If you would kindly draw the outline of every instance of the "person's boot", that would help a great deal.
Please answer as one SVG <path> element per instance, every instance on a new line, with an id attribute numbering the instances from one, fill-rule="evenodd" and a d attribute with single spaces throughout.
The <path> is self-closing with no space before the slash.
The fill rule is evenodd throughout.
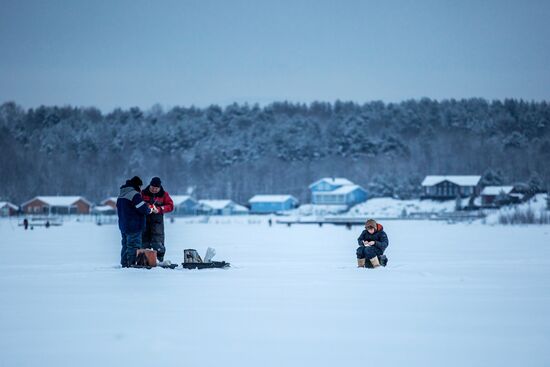
<path id="1" fill-rule="evenodd" d="M 380 267 L 380 263 L 379 260 L 377 256 L 374 257 L 369 260 L 373 267 L 374 268 L 378 267 L 379 265 Z"/>
<path id="2" fill-rule="evenodd" d="M 358 266 L 359 268 L 363 268 L 365 267 L 366 259 L 364 258 L 360 259 L 357 259 Z"/>

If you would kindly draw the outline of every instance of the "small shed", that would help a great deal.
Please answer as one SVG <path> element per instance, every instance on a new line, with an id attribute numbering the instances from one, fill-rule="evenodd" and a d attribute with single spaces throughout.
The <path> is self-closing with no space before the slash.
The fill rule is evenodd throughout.
<path id="1" fill-rule="evenodd" d="M 299 203 L 298 199 L 291 195 L 254 195 L 249 201 L 250 207 L 251 207 L 250 211 L 253 213 L 272 213 L 284 211 L 293 209 L 297 207 Z"/>
<path id="2" fill-rule="evenodd" d="M 19 211 L 19 207 L 14 204 L 6 201 L 0 201 L 0 216 L 4 217 L 17 215 Z"/>
<path id="3" fill-rule="evenodd" d="M 115 210 L 118 208 L 116 206 L 118 197 L 109 197 L 101 202 L 101 205 L 104 206 L 109 206 Z"/>
<path id="4" fill-rule="evenodd" d="M 91 202 L 81 196 L 38 196 L 20 205 L 26 214 L 62 214 L 60 215 L 69 214 L 89 214 L 92 206 Z"/>
<path id="5" fill-rule="evenodd" d="M 486 186 L 481 192 L 481 198 L 482 206 L 488 207 L 504 205 L 512 203 L 516 203 L 521 200 L 522 194 L 516 193 L 514 190 L 514 186 Z"/>

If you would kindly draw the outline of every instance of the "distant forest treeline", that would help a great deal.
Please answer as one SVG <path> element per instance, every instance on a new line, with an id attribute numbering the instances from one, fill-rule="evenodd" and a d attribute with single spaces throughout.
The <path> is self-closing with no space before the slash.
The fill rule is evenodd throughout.
<path id="1" fill-rule="evenodd" d="M 191 189 L 197 198 L 230 198 L 243 204 L 255 193 L 292 194 L 303 201 L 308 199 L 308 185 L 319 178 L 327 176 L 343 176 L 363 186 L 374 196 L 397 196 L 405 198 L 418 195 L 420 182 L 426 174 L 483 174 L 488 184 L 527 182 L 532 186 L 546 189 L 550 181 L 550 106 L 548 102 L 528 102 L 520 100 L 488 101 L 483 99 L 443 100 L 420 99 L 396 103 L 371 102 L 363 104 L 347 102 L 299 104 L 286 102 L 274 103 L 264 107 L 232 104 L 224 108 L 215 105 L 207 108 L 175 107 L 167 111 L 158 106 L 145 111 L 138 108 L 118 109 L 106 114 L 95 108 L 44 106 L 26 110 L 11 101 L 0 106 L 0 168 L 4 188 L 0 197 L 17 203 L 37 195 L 83 195 L 94 201 L 118 194 L 118 187 L 127 178 L 137 174 L 147 181 L 154 175 L 160 176 L 167 191 L 173 194 L 184 194 Z"/>

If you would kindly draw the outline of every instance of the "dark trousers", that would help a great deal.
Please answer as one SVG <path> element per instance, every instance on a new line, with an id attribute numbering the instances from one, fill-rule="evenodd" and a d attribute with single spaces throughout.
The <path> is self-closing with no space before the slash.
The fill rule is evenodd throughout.
<path id="1" fill-rule="evenodd" d="M 121 263 L 122 267 L 128 267 L 135 264 L 136 260 L 136 254 L 137 250 L 141 248 L 142 238 L 142 232 L 131 233 L 127 233 L 121 232 L 122 239 L 121 242 L 122 246 L 121 253 Z"/>
<path id="2" fill-rule="evenodd" d="M 361 246 L 359 247 L 358 247 L 356 252 L 358 260 L 359 259 L 370 259 L 374 257 L 379 256 L 383 254 L 383 251 L 379 250 L 377 247 L 373 246 Z"/>
<path id="3" fill-rule="evenodd" d="M 142 237 L 142 248 L 150 248 L 157 251 L 157 257 L 159 261 L 163 261 L 166 250 L 164 244 L 164 228 L 163 215 L 159 214 L 153 214 L 146 217 L 146 226 L 143 232 Z"/>

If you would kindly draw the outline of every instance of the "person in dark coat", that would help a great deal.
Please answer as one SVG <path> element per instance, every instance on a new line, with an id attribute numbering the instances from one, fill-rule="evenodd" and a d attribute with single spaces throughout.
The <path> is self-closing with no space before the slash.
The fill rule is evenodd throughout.
<path id="1" fill-rule="evenodd" d="M 159 262 L 163 262 L 166 250 L 165 245 L 164 221 L 163 220 L 164 214 L 173 211 L 174 207 L 173 201 L 168 193 L 164 189 L 161 184 L 161 179 L 158 177 L 153 177 L 149 185 L 141 193 L 144 201 L 149 204 L 150 207 L 156 209 L 156 213 L 149 216 L 147 216 L 145 229 L 142 236 L 142 244 L 144 248 L 151 248 L 157 251 L 157 258 Z"/>
<path id="2" fill-rule="evenodd" d="M 358 267 L 365 267 L 366 261 L 370 261 L 373 267 L 380 265 L 378 258 L 378 256 L 382 256 L 389 244 L 388 238 L 383 229 L 383 226 L 379 224 L 373 219 L 368 219 L 365 225 L 365 228 L 358 239 L 359 246 L 356 251 L 358 262 Z"/>
<path id="3" fill-rule="evenodd" d="M 121 263 L 122 267 L 129 267 L 135 264 L 137 250 L 142 247 L 142 233 L 145 227 L 145 217 L 149 214 L 153 213 L 154 209 L 149 207 L 143 200 L 140 191 L 143 183 L 137 175 L 131 179 L 126 181 L 126 183 L 120 187 L 120 193 L 117 200 L 117 208 L 119 227 L 122 236 Z"/>

